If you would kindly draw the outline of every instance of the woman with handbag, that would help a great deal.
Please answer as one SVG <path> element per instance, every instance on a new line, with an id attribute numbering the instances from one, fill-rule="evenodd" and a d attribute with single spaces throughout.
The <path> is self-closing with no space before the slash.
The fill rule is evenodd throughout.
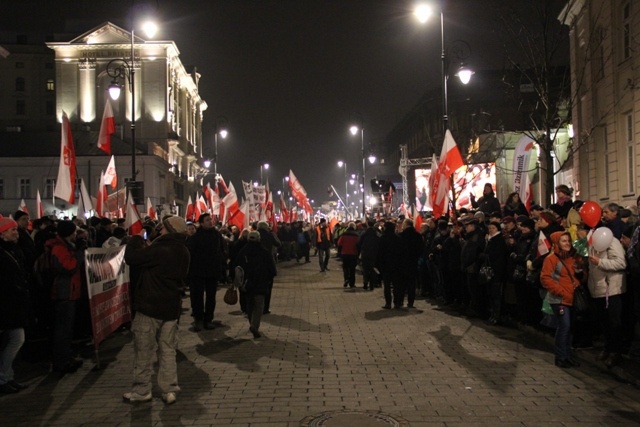
<path id="1" fill-rule="evenodd" d="M 557 231 L 550 235 L 553 246 L 553 252 L 546 257 L 543 264 L 540 277 L 541 284 L 548 292 L 548 299 L 557 322 L 557 327 L 555 337 L 555 365 L 562 368 L 578 367 L 579 363 L 571 356 L 571 348 L 572 340 L 571 331 L 572 309 L 574 297 L 574 292 L 577 287 L 582 286 L 581 282 L 587 281 L 585 275 L 582 271 L 582 259 L 573 248 L 570 233 Z"/>

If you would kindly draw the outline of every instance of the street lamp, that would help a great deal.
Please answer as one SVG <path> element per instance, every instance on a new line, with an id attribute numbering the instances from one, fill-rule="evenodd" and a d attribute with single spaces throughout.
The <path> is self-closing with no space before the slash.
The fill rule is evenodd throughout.
<path id="1" fill-rule="evenodd" d="M 348 204 L 348 180 L 347 167 L 347 163 L 341 160 L 337 162 L 338 167 L 343 167 L 344 165 L 345 185 L 345 199 L 343 203 L 344 205 L 346 218 L 348 219 L 349 217 Z"/>
<path id="2" fill-rule="evenodd" d="M 268 173 L 269 165 L 270 164 L 266 163 L 260 166 L 260 184 L 262 185 L 264 184 L 263 177 L 263 168 L 267 177 L 267 181 L 268 179 Z"/>
<path id="3" fill-rule="evenodd" d="M 363 194 L 362 195 L 362 217 L 364 221 L 366 218 L 366 205 L 364 187 L 365 189 L 365 160 L 364 139 L 364 135 L 363 118 L 361 114 L 357 113 L 352 113 L 352 124 L 350 128 L 351 134 L 355 136 L 359 131 L 361 135 L 361 143 L 362 165 L 362 176 L 361 178 Z"/>
<path id="4" fill-rule="evenodd" d="M 136 189 L 131 193 L 139 195 L 143 201 L 145 195 L 139 194 L 138 189 L 141 188 L 136 181 L 136 139 L 135 124 L 136 120 L 135 105 L 135 57 L 134 48 L 135 44 L 134 33 L 135 31 L 132 25 L 131 35 L 130 52 L 130 58 L 114 59 L 109 62 L 106 69 L 108 76 L 113 79 L 108 89 L 110 97 L 114 100 L 118 100 L 121 92 L 121 87 L 117 79 L 126 79 L 129 85 L 129 90 L 131 94 L 131 115 L 130 119 L 131 127 L 131 145 L 132 149 L 131 156 L 131 162 L 132 166 L 131 179 L 127 184 L 129 190 Z M 151 22 L 147 22 L 143 24 L 143 30 L 148 37 L 152 38 L 157 30 L 157 26 Z"/>
<path id="5" fill-rule="evenodd" d="M 217 169 L 218 147 L 218 134 L 223 139 L 227 138 L 228 133 L 227 128 L 227 118 L 224 116 L 217 116 L 215 123 L 214 146 L 214 176 L 217 177 Z"/>

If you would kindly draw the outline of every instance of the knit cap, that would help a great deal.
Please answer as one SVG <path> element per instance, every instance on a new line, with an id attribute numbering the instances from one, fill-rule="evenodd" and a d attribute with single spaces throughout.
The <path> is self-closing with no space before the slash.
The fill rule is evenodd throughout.
<path id="1" fill-rule="evenodd" d="M 187 225 L 185 220 L 181 217 L 177 216 L 169 216 L 163 220 L 163 225 L 169 232 L 178 233 L 185 233 L 187 229 Z"/>
<path id="2" fill-rule="evenodd" d="M 17 223 L 12 218 L 0 216 L 0 233 L 8 230 L 12 228 L 17 227 Z"/>

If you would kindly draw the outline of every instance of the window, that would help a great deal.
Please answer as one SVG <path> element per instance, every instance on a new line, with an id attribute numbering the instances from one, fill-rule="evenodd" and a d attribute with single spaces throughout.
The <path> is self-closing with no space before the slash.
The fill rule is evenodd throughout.
<path id="1" fill-rule="evenodd" d="M 25 79 L 21 77 L 20 77 L 16 79 L 15 84 L 15 90 L 18 92 L 24 92 L 26 84 L 25 83 Z"/>
<path id="2" fill-rule="evenodd" d="M 628 2 L 623 5 L 622 22 L 622 42 L 623 60 L 630 58 L 631 54 L 631 19 L 630 2 Z"/>
<path id="3" fill-rule="evenodd" d="M 27 199 L 31 197 L 31 192 L 30 179 L 28 178 L 20 178 L 19 181 L 19 197 L 22 198 Z"/>
<path id="4" fill-rule="evenodd" d="M 47 91 L 55 91 L 55 83 L 53 79 L 48 79 L 47 82 Z"/>
<path id="5" fill-rule="evenodd" d="M 55 187 L 56 179 L 52 178 L 47 178 L 45 181 L 45 185 L 43 197 L 46 199 L 51 199 L 53 196 L 54 191 Z"/>
<path id="6" fill-rule="evenodd" d="M 24 100 L 16 100 L 16 115 L 25 115 L 26 113 L 26 104 Z"/>
<path id="7" fill-rule="evenodd" d="M 626 154 L 625 152 L 626 158 L 627 180 L 628 183 L 626 191 L 629 193 L 634 193 L 635 189 L 635 182 L 634 159 L 634 144 L 633 113 L 628 113 L 626 116 L 625 126 Z"/>

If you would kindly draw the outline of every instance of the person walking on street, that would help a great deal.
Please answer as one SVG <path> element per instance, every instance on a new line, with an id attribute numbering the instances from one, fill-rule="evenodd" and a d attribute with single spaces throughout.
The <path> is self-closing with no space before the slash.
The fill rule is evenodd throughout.
<path id="1" fill-rule="evenodd" d="M 418 276 L 418 261 L 423 250 L 424 242 L 421 235 L 417 232 L 411 219 L 405 219 L 402 224 L 402 231 L 399 235 L 405 247 L 406 255 L 403 260 L 404 266 L 401 281 L 401 289 L 399 290 L 400 298 L 400 304 L 403 304 L 405 290 L 407 294 L 407 308 L 414 308 L 414 304 L 416 295 L 416 284 Z"/>
<path id="2" fill-rule="evenodd" d="M 321 218 L 319 223 L 316 229 L 316 246 L 318 254 L 319 263 L 321 272 L 329 271 L 328 265 L 330 254 L 331 237 L 331 233 L 325 218 Z"/>
<path id="3" fill-rule="evenodd" d="M 378 275 L 375 271 L 375 265 L 379 247 L 379 237 L 375 227 L 375 222 L 371 220 L 367 222 L 365 231 L 360 237 L 358 243 L 358 250 L 360 254 L 362 266 L 364 289 L 373 291 L 374 287 L 379 287 L 378 279 Z"/>
<path id="4" fill-rule="evenodd" d="M 244 287 L 241 291 L 246 294 L 248 320 L 250 324 L 250 331 L 256 339 L 261 337 L 259 330 L 262 316 L 264 309 L 265 298 L 276 275 L 276 267 L 272 256 L 260 245 L 261 235 L 256 231 L 251 231 L 248 235 L 247 242 L 235 258 L 233 267 L 239 266 L 243 270 L 245 283 Z"/>
<path id="5" fill-rule="evenodd" d="M 347 285 L 351 288 L 355 288 L 355 284 L 356 268 L 358 260 L 358 245 L 357 245 L 359 237 L 356 231 L 356 226 L 354 222 L 350 222 L 345 230 L 338 239 L 337 245 L 341 250 L 341 254 L 343 266 L 343 284 L 346 289 Z"/>
<path id="6" fill-rule="evenodd" d="M 215 227 L 212 216 L 207 213 L 202 213 L 198 220 L 199 226 L 195 234 L 187 239 L 187 247 L 190 253 L 189 282 L 191 303 L 194 319 L 193 331 L 198 332 L 204 329 L 214 329 L 216 325 L 214 321 L 214 313 L 216 305 L 216 299 L 217 283 L 225 276 L 222 272 L 225 264 L 224 245 L 223 237 Z"/>
<path id="7" fill-rule="evenodd" d="M 377 263 L 382 276 L 384 291 L 385 304 L 382 308 L 387 309 L 391 309 L 392 297 L 392 289 L 393 291 L 393 302 L 396 309 L 402 308 L 402 297 L 400 294 L 400 283 L 402 272 L 403 258 L 406 257 L 403 243 L 401 239 L 395 232 L 396 223 L 388 221 L 384 225 L 384 230 L 380 240 Z"/>
<path id="8" fill-rule="evenodd" d="M 128 403 L 152 401 L 152 393 L 153 353 L 157 350 L 158 370 L 158 384 L 162 394 L 162 400 L 168 405 L 176 402 L 176 394 L 180 389 L 178 382 L 176 356 L 178 322 L 181 312 L 181 294 L 188 272 L 190 261 L 190 253 L 186 246 L 187 237 L 186 233 L 187 227 L 185 220 L 177 216 L 171 216 L 163 219 L 160 234 L 149 246 L 140 235 L 132 237 L 125 251 L 125 263 L 140 270 L 140 277 L 133 290 L 136 313 L 132 323 L 132 330 L 134 342 L 134 378 L 131 392 L 124 393 L 123 400 Z"/>

